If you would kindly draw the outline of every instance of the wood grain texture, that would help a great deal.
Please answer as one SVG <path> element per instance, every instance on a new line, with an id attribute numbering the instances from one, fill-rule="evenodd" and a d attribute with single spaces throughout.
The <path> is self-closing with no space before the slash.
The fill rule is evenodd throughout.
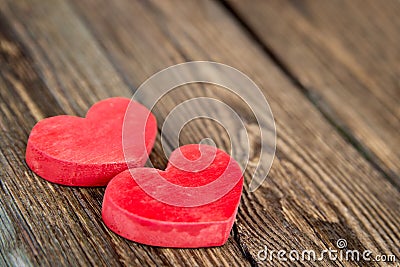
<path id="1" fill-rule="evenodd" d="M 253 1 L 251 5 L 239 0 L 228 0 L 227 4 L 249 29 L 252 34 L 286 71 L 289 76 L 296 81 L 307 96 L 369 160 L 384 171 L 392 182 L 400 188 L 400 84 L 399 80 L 400 74 L 400 21 L 398 15 L 400 11 L 400 2 L 395 0 L 383 1 L 303 1 Z"/>
<path id="2" fill-rule="evenodd" d="M 1 110 L 2 169 L 1 178 L 1 214 L 2 242 L 1 253 L 3 263 L 18 266 L 23 265 L 34 266 L 38 265 L 51 266 L 58 264 L 67 266 L 90 265 L 102 266 L 117 265 L 145 266 L 182 265 L 190 266 L 247 264 L 233 238 L 230 238 L 224 250 L 216 248 L 198 250 L 168 249 L 148 247 L 128 241 L 116 235 L 106 228 L 101 219 L 101 204 L 105 188 L 72 188 L 55 185 L 45 181 L 32 173 L 24 163 L 26 141 L 30 130 L 39 118 L 66 113 L 83 116 L 88 108 L 100 99 L 111 96 L 130 96 L 129 91 L 116 72 L 101 53 L 98 47 L 68 6 L 61 2 L 49 2 L 44 5 L 38 3 L 20 2 L 20 5 L 2 6 L 3 14 L 14 14 L 22 17 L 24 11 L 29 12 L 31 19 L 22 24 L 18 20 L 14 27 L 21 30 L 18 37 L 14 35 L 6 21 L 2 21 L 2 49 Z M 60 46 L 65 49 L 65 53 L 59 53 Z M 54 14 L 54 16 L 46 16 L 42 14 Z M 75 29 L 72 34 L 68 29 Z M 23 43 L 15 43 L 18 39 Z"/>
<path id="3" fill-rule="evenodd" d="M 400 196 L 398 190 L 356 150 L 349 144 L 269 57 L 222 5 L 209 1 L 196 2 L 148 1 L 35 1 L 1 2 L 1 48 L 2 64 L 0 84 L 1 110 L 1 185 L 1 242 L 0 264 L 55 265 L 184 265 L 189 266 L 256 265 L 270 262 L 257 262 L 257 252 L 266 245 L 270 249 L 313 249 L 317 251 L 335 247 L 336 239 L 345 238 L 351 249 L 369 249 L 375 254 L 395 254 L 399 259 Z M 51 184 L 34 175 L 24 164 L 24 150 L 30 129 L 38 119 L 56 114 L 84 115 L 87 108 L 97 100 L 111 96 L 130 96 L 133 89 L 158 70 L 187 60 L 212 60 L 222 62 L 237 68 L 251 77 L 262 89 L 270 103 L 276 120 L 278 133 L 276 157 L 268 179 L 257 192 L 251 193 L 247 190 L 252 167 L 246 171 L 244 192 L 237 220 L 228 243 L 222 248 L 187 250 L 149 247 L 127 241 L 113 234 L 102 223 L 100 214 L 103 188 L 69 188 Z M 257 161 L 257 141 L 254 121 L 242 103 L 215 86 L 192 85 L 189 90 L 176 91 L 161 101 L 154 111 L 160 123 L 175 105 L 189 98 L 203 95 L 223 99 L 238 110 L 249 130 L 254 153 L 252 163 Z M 229 149 L 229 140 L 221 127 L 207 120 L 195 120 L 183 130 L 181 138 L 183 144 L 197 142 L 205 137 L 212 137 L 220 148 Z M 273 261 L 274 265 L 304 265 L 349 266 L 366 264 L 361 262 L 281 262 Z M 155 167 L 164 168 L 166 161 L 158 138 L 151 158 Z M 205 107 L 195 106 L 199 110 Z"/>

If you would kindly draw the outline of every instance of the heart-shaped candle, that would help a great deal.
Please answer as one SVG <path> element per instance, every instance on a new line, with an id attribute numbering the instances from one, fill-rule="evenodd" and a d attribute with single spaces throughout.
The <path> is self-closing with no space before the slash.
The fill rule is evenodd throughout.
<path id="1" fill-rule="evenodd" d="M 64 115 L 47 118 L 38 122 L 31 131 L 27 144 L 26 155 L 26 161 L 29 167 L 42 178 L 55 183 L 72 186 L 105 186 L 112 177 L 130 167 L 143 167 L 146 161 L 154 143 L 157 131 L 157 124 L 154 115 L 142 105 L 127 98 L 116 97 L 107 99 L 97 103 L 90 108 L 85 118 Z M 130 147 L 130 157 L 128 161 L 125 160 L 122 143 L 122 129 L 125 113 L 130 103 L 130 109 L 135 111 L 129 113 L 131 123 L 130 128 L 130 137 L 136 145 Z"/>
<path id="2" fill-rule="evenodd" d="M 243 180 L 242 172 L 236 161 L 223 151 L 210 146 L 193 144 L 180 147 L 171 154 L 169 163 L 165 171 L 149 168 L 138 168 L 124 171 L 113 178 L 106 188 L 103 204 L 102 214 L 104 222 L 111 230 L 124 237 L 137 242 L 154 246 L 191 248 L 217 246 L 222 245 L 226 242 L 233 224 L 241 196 Z M 196 203 L 190 200 L 193 196 L 211 200 L 198 206 L 187 206 Z M 165 203 L 163 199 L 168 201 L 168 195 L 173 205 Z M 175 186 L 168 186 L 169 182 Z M 201 158 L 201 162 L 195 161 Z M 193 162 L 190 167 L 189 161 Z M 201 163 L 206 163 L 203 167 Z M 198 203 L 202 203 L 201 198 Z"/>

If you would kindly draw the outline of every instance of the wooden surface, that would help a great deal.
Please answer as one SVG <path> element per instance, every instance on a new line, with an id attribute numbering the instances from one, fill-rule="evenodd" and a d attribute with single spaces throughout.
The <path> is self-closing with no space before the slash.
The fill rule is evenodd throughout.
<path id="1" fill-rule="evenodd" d="M 400 164 L 400 150 L 392 148 L 400 146 L 399 130 L 400 126 L 400 81 L 399 77 L 400 65 L 400 51 L 398 44 L 400 40 L 400 20 L 396 18 L 400 11 L 399 1 L 387 1 L 381 5 L 374 0 L 368 1 L 357 0 L 353 1 L 255 1 L 249 6 L 245 1 L 233 0 L 226 5 L 249 30 L 263 48 L 274 55 L 275 62 L 285 69 L 285 73 L 296 83 L 309 99 L 345 137 L 350 142 L 377 168 L 381 170 L 392 182 L 399 186 Z"/>
<path id="2" fill-rule="evenodd" d="M 400 38 L 399 1 L 267 1 L 126 1 L 85 0 L 79 1 L 2 0 L 0 18 L 0 48 L 1 60 L 0 93 L 1 178 L 0 199 L 0 266 L 108 265 L 149 266 L 161 265 L 204 266 L 254 266 L 272 263 L 258 261 L 257 252 L 266 246 L 270 249 L 322 250 L 335 247 L 338 239 L 346 239 L 350 249 L 372 250 L 373 254 L 395 254 L 399 260 L 400 190 L 400 125 L 400 52 L 398 45 Z M 25 145 L 31 128 L 41 118 L 62 114 L 83 116 L 88 108 L 97 101 L 112 96 L 131 96 L 135 88 L 157 71 L 174 64 L 193 60 L 212 60 L 230 65 L 245 73 L 261 87 L 271 106 L 277 125 L 277 152 L 269 177 L 254 194 L 246 190 L 250 179 L 251 167 L 246 171 L 244 191 L 237 219 L 227 244 L 223 247 L 204 249 L 173 249 L 144 246 L 121 238 L 107 229 L 102 222 L 100 212 L 104 188 L 69 188 L 48 183 L 31 172 L 24 162 Z M 155 112 L 160 124 L 174 105 L 196 96 L 212 96 L 228 102 L 239 110 L 251 134 L 255 125 L 242 103 L 219 88 L 194 84 L 189 90 L 175 91 L 158 104 Z M 197 142 L 205 137 L 213 138 L 221 149 L 229 148 L 227 136 L 219 125 L 205 120 L 195 120 L 185 127 L 181 137 L 182 144 Z M 273 265 L 287 265 L 366 266 L 365 262 L 328 261 L 318 262 L 285 262 L 273 261 Z M 163 168 L 166 163 L 158 138 L 150 159 L 156 167 Z M 253 149 L 257 151 L 256 137 L 249 135 Z M 386 264 L 369 262 L 369 266 Z"/>

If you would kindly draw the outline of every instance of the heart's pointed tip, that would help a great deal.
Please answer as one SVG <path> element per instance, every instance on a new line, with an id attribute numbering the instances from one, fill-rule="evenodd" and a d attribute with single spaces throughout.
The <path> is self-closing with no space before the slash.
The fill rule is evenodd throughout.
<path id="1" fill-rule="evenodd" d="M 127 239 L 141 244 L 159 247 L 172 248 L 201 248 L 222 246 L 226 243 L 229 237 L 231 229 L 233 225 L 233 220 L 221 223 L 189 223 L 176 223 L 172 225 L 167 222 L 159 221 L 141 217 L 133 216 L 125 211 L 114 205 L 115 203 L 105 195 L 102 212 L 102 218 L 106 226 L 115 233 Z"/>

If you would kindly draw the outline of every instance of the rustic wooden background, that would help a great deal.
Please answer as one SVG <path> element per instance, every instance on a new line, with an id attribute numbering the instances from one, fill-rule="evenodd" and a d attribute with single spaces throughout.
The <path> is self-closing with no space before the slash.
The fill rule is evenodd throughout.
<path id="1" fill-rule="evenodd" d="M 151 266 L 172 265 L 196 266 L 255 265 L 263 264 L 284 265 L 371 266 L 389 264 L 372 262 L 259 262 L 256 253 L 266 245 L 270 249 L 313 249 L 317 251 L 336 247 L 336 239 L 347 239 L 349 249 L 371 250 L 374 254 L 395 254 L 400 261 L 400 178 L 400 2 L 396 0 L 377 1 L 373 0 L 297 1 L 292 0 L 254 1 L 186 1 L 72 0 L 0 0 L 0 52 L 1 56 L 0 87 L 0 175 L 0 266 L 110 265 Z M 107 229 L 102 222 L 100 212 L 104 188 L 74 188 L 59 186 L 42 180 L 28 169 L 24 161 L 25 147 L 30 130 L 38 120 L 50 116 L 65 114 L 83 116 L 89 107 L 98 100 L 113 96 L 129 96 L 147 78 L 165 67 L 192 60 L 212 60 L 230 65 L 244 72 L 262 88 L 271 106 L 277 124 L 277 152 L 268 180 L 254 193 L 248 193 L 249 169 L 237 219 L 227 244 L 222 247 L 203 249 L 173 249 L 144 246 L 121 238 Z M 197 85 L 190 90 L 178 91 L 157 106 L 156 114 L 161 123 L 170 109 L 184 100 L 199 95 L 211 96 L 227 100 L 240 110 L 243 104 L 211 86 Z M 226 136 L 220 126 L 209 121 L 196 120 L 184 129 L 181 138 L 182 144 L 196 142 L 205 137 L 213 137 L 221 148 L 227 148 Z M 162 168 L 166 165 L 158 139 L 151 158 L 156 167 Z M 250 132 L 254 125 L 253 117 L 241 114 Z M 253 141 L 253 149 L 257 152 L 257 142 Z"/>

